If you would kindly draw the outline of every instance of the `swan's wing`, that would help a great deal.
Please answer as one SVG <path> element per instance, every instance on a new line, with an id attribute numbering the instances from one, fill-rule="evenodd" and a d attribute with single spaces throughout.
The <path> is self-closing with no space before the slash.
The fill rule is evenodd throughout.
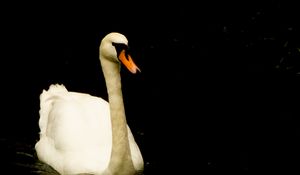
<path id="1" fill-rule="evenodd" d="M 53 101 L 54 101 L 65 96 L 63 95 L 68 93 L 67 89 L 63 85 L 53 84 L 54 85 L 50 85 L 49 89 L 46 91 L 45 89 L 40 95 L 40 108 L 39 113 L 40 117 L 39 121 L 40 133 L 41 135 L 45 134 L 47 126 L 48 120 L 48 115 L 51 109 L 52 109 Z"/>
<path id="2" fill-rule="evenodd" d="M 143 171 L 144 167 L 144 163 L 142 155 L 138 146 L 130 129 L 128 125 L 127 124 L 128 136 L 129 142 L 131 154 L 132 159 L 134 167 L 136 171 Z"/>
<path id="3" fill-rule="evenodd" d="M 42 158 L 48 164 L 71 174 L 78 170 L 82 170 L 82 167 L 99 172 L 107 167 L 109 162 L 112 145 L 112 139 L 110 115 L 108 103 L 103 99 L 86 94 L 66 91 L 60 91 L 62 87 L 50 87 L 49 91 L 44 91 L 41 95 L 41 100 L 40 119 L 39 123 L 41 131 L 40 140 L 36 146 L 38 156 Z M 61 156 L 64 159 L 56 159 Z"/>

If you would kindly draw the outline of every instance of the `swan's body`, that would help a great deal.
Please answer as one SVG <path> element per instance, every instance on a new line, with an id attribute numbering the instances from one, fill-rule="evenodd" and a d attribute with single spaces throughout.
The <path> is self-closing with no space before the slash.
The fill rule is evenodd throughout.
<path id="1" fill-rule="evenodd" d="M 116 33 L 110 33 L 102 41 L 100 47 L 100 59 L 106 82 L 109 98 L 109 103 L 102 99 L 88 94 L 74 92 L 70 92 L 62 85 L 51 85 L 48 91 L 44 90 L 40 96 L 40 118 L 39 122 L 40 132 L 40 139 L 35 146 L 37 153 L 39 159 L 51 166 L 61 174 L 81 174 L 86 173 L 90 174 L 109 175 L 119 174 L 130 175 L 143 171 L 143 159 L 140 151 L 126 122 L 125 114 L 121 90 L 119 58 L 126 56 L 125 64 L 131 72 L 135 73 L 138 69 L 122 48 L 120 55 L 117 51 L 114 44 L 125 46 L 127 45 L 127 40 L 123 35 Z"/>

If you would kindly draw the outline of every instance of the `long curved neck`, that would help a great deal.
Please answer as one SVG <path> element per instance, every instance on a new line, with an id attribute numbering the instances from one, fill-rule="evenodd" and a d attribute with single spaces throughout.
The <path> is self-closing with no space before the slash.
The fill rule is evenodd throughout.
<path id="1" fill-rule="evenodd" d="M 131 157 L 128 138 L 127 124 L 126 119 L 123 100 L 121 85 L 120 66 L 117 64 L 112 62 L 105 59 L 100 59 L 104 76 L 105 78 L 107 89 L 110 108 L 111 121 L 112 127 L 112 146 L 111 159 L 108 168 L 108 174 L 123 174 L 121 175 L 130 174 L 130 175 L 134 174 L 134 169 Z"/>

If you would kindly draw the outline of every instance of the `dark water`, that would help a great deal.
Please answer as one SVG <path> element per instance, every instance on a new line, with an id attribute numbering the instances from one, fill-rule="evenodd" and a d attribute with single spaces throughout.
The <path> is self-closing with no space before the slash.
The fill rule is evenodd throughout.
<path id="1" fill-rule="evenodd" d="M 15 16 L 3 20 L 4 25 L 1 35 L 2 48 L 1 63 L 5 69 L 1 69 L 1 86 L 2 114 L 0 118 L 1 163 L 9 171 L 16 171 L 21 174 L 41 174 L 49 172 L 49 167 L 40 163 L 36 158 L 33 147 L 37 139 L 38 127 L 39 93 L 53 83 L 64 83 L 69 90 L 89 93 L 106 99 L 107 95 L 98 59 L 98 47 L 101 39 L 107 32 L 114 31 L 122 32 L 128 37 L 132 56 L 143 72 L 134 76 L 122 70 L 123 89 L 127 119 L 145 158 L 145 174 L 172 174 L 184 171 L 184 174 L 218 174 L 231 173 L 246 174 L 252 172 L 298 171 L 299 143 L 300 130 L 299 126 L 300 52 L 299 11 L 294 3 L 286 1 L 244 1 L 239 3 L 225 2 L 190 4 L 175 3 L 164 6 L 155 2 L 129 8 L 120 5 L 111 13 L 111 8 L 104 8 L 72 4 L 55 6 L 47 5 L 40 8 L 23 8 L 15 4 L 10 7 Z M 116 18 L 108 14 L 117 14 Z"/>

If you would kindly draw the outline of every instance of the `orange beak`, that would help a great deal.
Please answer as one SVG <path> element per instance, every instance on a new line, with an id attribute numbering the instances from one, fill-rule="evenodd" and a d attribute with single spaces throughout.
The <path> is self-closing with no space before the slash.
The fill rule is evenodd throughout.
<path id="1" fill-rule="evenodd" d="M 135 74 L 138 70 L 140 73 L 140 70 L 133 61 L 130 55 L 126 55 L 125 53 L 125 49 L 124 51 L 123 49 L 119 55 L 119 59 L 131 73 Z"/>

